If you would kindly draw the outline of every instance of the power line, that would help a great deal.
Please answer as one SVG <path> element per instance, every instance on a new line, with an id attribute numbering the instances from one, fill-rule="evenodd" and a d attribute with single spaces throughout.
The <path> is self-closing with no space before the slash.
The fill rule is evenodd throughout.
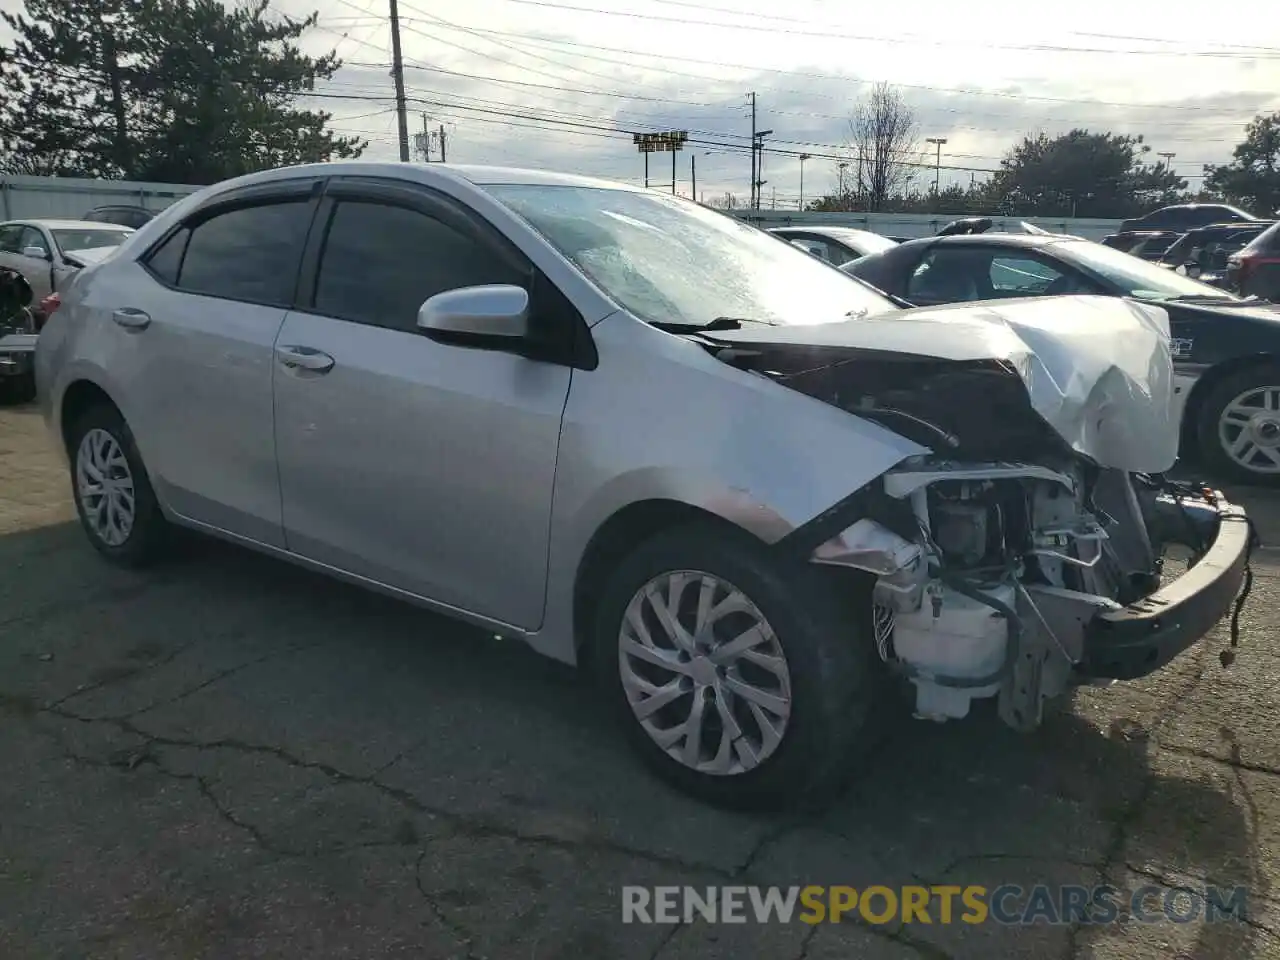
<path id="1" fill-rule="evenodd" d="M 1048 44 L 1026 44 L 1012 45 L 920 39 L 905 39 L 899 36 L 877 36 L 841 33 L 828 30 L 810 30 L 782 27 L 771 24 L 738 24 L 628 11 L 605 10 L 559 3 L 552 0 L 504 0 L 509 3 L 589 14 L 746 31 L 901 45 L 949 47 L 962 46 L 974 46 L 985 49 L 1027 52 L 1114 55 L 1141 55 L 1218 58 L 1242 60 L 1273 59 L 1280 57 L 1280 51 L 1264 55 L 1211 51 L 1121 50 L 1110 48 L 1079 48 Z"/>

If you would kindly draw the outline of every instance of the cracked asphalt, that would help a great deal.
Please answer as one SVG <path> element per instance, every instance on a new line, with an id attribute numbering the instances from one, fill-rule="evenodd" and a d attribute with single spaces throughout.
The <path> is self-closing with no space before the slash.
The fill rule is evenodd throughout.
<path id="1" fill-rule="evenodd" d="M 985 717 L 943 727 L 906 722 L 874 754 L 847 795 L 822 813 L 792 818 L 747 817 L 708 809 L 670 791 L 641 770 L 575 673 L 506 641 L 233 547 L 198 541 L 167 567 L 137 575 L 101 563 L 74 521 L 66 473 L 33 408 L 0 409 L 0 956 L 7 958 L 590 958 L 740 958 L 897 960 L 959 958 L 1280 958 L 1280 557 L 1262 552 L 1235 666 L 1219 666 L 1224 629 L 1151 679 L 1078 694 L 1071 709 L 1024 737 Z M 956 924 L 622 925 L 619 888 L 627 884 L 971 884 L 1247 885 L 1250 906 L 1246 923 L 1007 927 Z M 1280 496 L 1245 493 L 1265 540 L 1280 545 Z"/>

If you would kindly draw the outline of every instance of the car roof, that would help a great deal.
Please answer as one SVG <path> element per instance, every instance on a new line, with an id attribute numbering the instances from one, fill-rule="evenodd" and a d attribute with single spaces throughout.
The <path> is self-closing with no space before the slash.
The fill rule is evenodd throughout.
<path id="1" fill-rule="evenodd" d="M 353 176 L 392 178 L 429 184 L 443 180 L 483 187 L 489 185 L 532 185 L 589 187 L 645 193 L 645 188 L 626 183 L 550 171 L 498 166 L 410 162 L 344 160 L 282 167 L 245 175 L 218 184 L 217 193 L 244 186 L 306 177 Z"/>
<path id="2" fill-rule="evenodd" d="M 22 225 L 37 226 L 49 229 L 69 229 L 116 230 L 127 231 L 134 229 L 122 225 L 93 221 L 62 219 L 29 218 L 6 221 L 0 224 L 0 226 Z"/>

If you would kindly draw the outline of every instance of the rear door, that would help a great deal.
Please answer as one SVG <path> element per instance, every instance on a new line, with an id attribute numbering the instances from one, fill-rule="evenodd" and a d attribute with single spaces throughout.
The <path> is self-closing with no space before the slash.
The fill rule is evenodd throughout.
<path id="1" fill-rule="evenodd" d="M 544 605 L 552 492 L 562 416 L 573 371 L 563 363 L 431 340 L 415 326 L 420 305 L 435 293 L 482 284 L 515 284 L 532 290 L 531 324 L 554 326 L 582 321 L 506 239 L 457 203 L 418 185 L 334 179 L 321 209 L 297 311 L 290 313 L 278 337 L 275 404 L 284 525 L 289 549 L 305 557 L 485 617 L 531 630 L 540 624 Z M 309 368 L 289 365 L 298 353 L 319 360 Z"/>
<path id="2" fill-rule="evenodd" d="M 165 503 L 184 517 L 262 543 L 284 547 L 273 421 L 273 345 L 295 293 L 298 270 L 321 181 L 313 179 L 255 186 L 217 198 L 168 232 L 138 263 L 117 266 L 93 287 L 111 337 L 111 369 L 128 401 L 127 416 Z"/>

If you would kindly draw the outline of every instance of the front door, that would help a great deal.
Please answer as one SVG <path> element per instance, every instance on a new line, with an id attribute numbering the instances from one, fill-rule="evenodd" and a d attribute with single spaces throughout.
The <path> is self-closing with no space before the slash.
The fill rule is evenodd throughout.
<path id="1" fill-rule="evenodd" d="M 451 202 L 422 188 L 333 183 L 317 219 L 310 258 L 316 264 L 311 289 L 298 291 L 301 309 L 288 315 L 277 339 L 275 413 L 285 532 L 289 549 L 307 558 L 470 612 L 530 630 L 540 625 L 544 603 L 552 493 L 561 421 L 572 375 L 569 367 L 493 350 L 444 344 L 427 338 L 415 326 L 420 305 L 435 293 L 480 284 L 530 284 L 530 268 Z"/>

